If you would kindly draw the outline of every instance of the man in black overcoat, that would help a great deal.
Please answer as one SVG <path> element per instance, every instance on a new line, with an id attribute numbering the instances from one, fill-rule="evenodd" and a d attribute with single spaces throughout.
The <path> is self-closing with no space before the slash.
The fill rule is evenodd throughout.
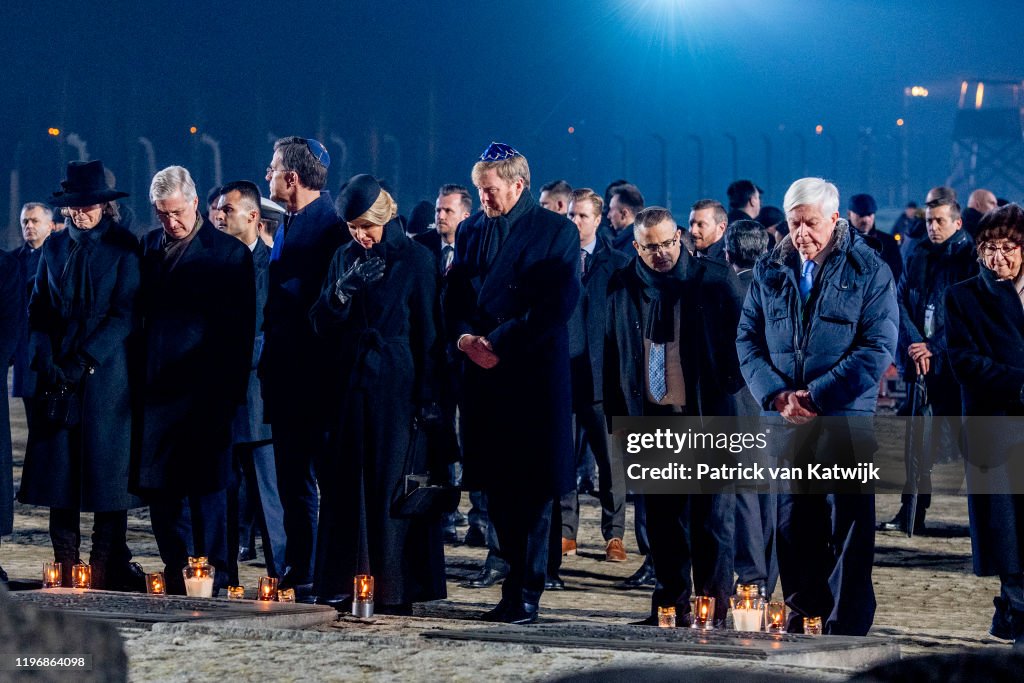
<path id="1" fill-rule="evenodd" d="M 184 593 L 182 570 L 190 555 L 205 555 L 216 568 L 215 586 L 227 586 L 229 553 L 238 552 L 227 544 L 227 488 L 231 478 L 232 421 L 239 406 L 245 403 L 252 355 L 255 321 L 255 283 L 252 254 L 240 241 L 219 231 L 200 215 L 194 182 L 186 169 L 173 165 L 159 172 L 151 182 L 150 197 L 162 228 L 151 231 L 143 242 L 141 308 L 143 331 L 141 368 L 137 396 L 140 417 L 135 442 L 134 476 L 136 489 L 149 500 L 152 526 L 163 562 L 169 593 Z"/>
<path id="2" fill-rule="evenodd" d="M 455 263 L 448 273 L 444 301 L 448 334 L 463 355 L 464 435 L 464 487 L 482 489 L 488 497 L 488 511 L 510 571 L 502 588 L 502 601 L 484 618 L 509 623 L 531 623 L 537 619 L 538 605 L 544 586 L 552 501 L 574 487 L 567 321 L 579 298 L 579 236 L 569 220 L 539 207 L 529 192 L 530 169 L 525 158 L 509 146 L 492 142 L 471 174 L 485 212 L 478 220 L 469 219 L 457 230 Z"/>
<path id="3" fill-rule="evenodd" d="M 615 416 L 727 416 L 736 414 L 734 394 L 743 384 L 733 342 L 742 304 L 738 280 L 723 260 L 695 257 L 682 247 L 682 234 L 668 209 L 650 206 L 636 216 L 634 247 L 639 256 L 615 275 L 609 285 L 608 318 L 606 328 L 604 386 L 605 411 L 610 421 Z M 656 624 L 658 607 L 675 607 L 680 623 L 689 623 L 691 593 L 716 597 L 715 622 L 724 624 L 733 580 L 734 493 L 693 495 L 679 494 L 644 495 L 646 526 L 657 584 L 652 597 L 652 616 L 641 623 Z"/>
<path id="4" fill-rule="evenodd" d="M 575 458 L 578 466 L 588 447 L 593 452 L 599 475 L 599 499 L 601 506 L 601 531 L 606 545 L 605 560 L 617 562 L 626 561 L 626 555 L 622 540 L 625 529 L 625 501 L 626 491 L 623 464 L 619 453 L 611 448 L 603 405 L 603 356 L 608 284 L 614 272 L 630 262 L 627 255 L 611 246 L 611 240 L 597 232 L 604 200 L 587 187 L 572 192 L 569 201 L 568 215 L 579 231 L 579 270 L 583 293 L 569 321 L 569 345 L 575 421 Z M 579 503 L 577 490 L 572 490 L 560 500 L 560 528 L 552 528 L 552 537 L 562 540 L 548 552 L 558 552 L 558 558 L 565 549 L 575 550 L 579 523 Z M 549 572 L 549 579 L 559 582 L 555 572 Z M 549 567 L 557 568 L 558 563 L 549 558 Z"/>
<path id="5" fill-rule="evenodd" d="M 250 249 L 253 258 L 255 281 L 255 337 L 245 405 L 240 406 L 235 416 L 232 429 L 234 448 L 234 469 L 237 479 L 229 489 L 229 551 L 249 543 L 250 526 L 254 521 L 261 534 L 268 576 L 280 577 L 284 572 L 285 537 L 282 506 L 278 490 L 271 429 L 263 418 L 263 402 L 257 369 L 263 345 L 263 321 L 268 289 L 268 269 L 270 249 L 259 237 L 260 195 L 256 185 L 247 181 L 237 181 L 223 185 L 217 206 L 217 228 L 234 236 Z M 232 578 L 238 581 L 236 571 Z"/>
<path id="6" fill-rule="evenodd" d="M 20 217 L 24 244 L 11 253 L 17 258 L 26 295 L 25 300 L 26 306 L 32 292 L 41 254 L 41 247 L 54 229 L 54 210 L 46 204 L 35 202 L 29 202 L 22 206 Z M 13 382 L 10 396 L 23 398 L 27 420 L 31 423 L 32 398 L 35 394 L 37 381 L 36 372 L 30 367 L 32 358 L 27 320 L 27 316 L 23 321 L 14 360 Z"/>
<path id="7" fill-rule="evenodd" d="M 272 425 L 279 491 L 282 501 L 287 539 L 283 587 L 295 587 L 299 601 L 306 600 L 311 592 L 318 509 L 316 469 L 325 455 L 327 432 L 337 401 L 328 345 L 314 333 L 307 314 L 318 298 L 328 267 L 337 248 L 351 237 L 340 222 L 330 194 L 324 190 L 330 158 L 322 143 L 312 138 L 288 137 L 277 140 L 266 177 L 272 198 L 288 210 L 275 235 L 269 265 L 269 287 L 264 326 L 264 347 L 259 370 L 265 402 L 265 420 Z"/>
<path id="8" fill-rule="evenodd" d="M 13 532 L 13 487 L 12 452 L 6 370 L 14 355 L 19 333 L 25 317 L 25 301 L 18 260 L 6 252 L 0 250 L 0 367 L 5 368 L 0 388 L 0 459 L 0 537 Z M 6 583 L 8 578 L 6 573 L 0 566 L 0 582 Z"/>

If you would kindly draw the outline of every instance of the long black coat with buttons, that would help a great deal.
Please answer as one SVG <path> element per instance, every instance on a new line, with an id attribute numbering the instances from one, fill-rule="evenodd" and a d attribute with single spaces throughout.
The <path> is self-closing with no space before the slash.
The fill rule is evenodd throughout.
<path id="1" fill-rule="evenodd" d="M 72 429 L 56 428 L 43 422 L 40 408 L 36 409 L 30 431 L 18 500 L 28 504 L 95 512 L 121 510 L 137 506 L 139 501 L 129 494 L 129 471 L 132 418 L 129 385 L 129 346 L 135 326 L 135 313 L 140 280 L 138 244 L 133 234 L 110 222 L 91 229 L 104 231 L 90 258 L 88 285 L 92 292 L 91 314 L 67 314 L 61 283 L 67 266 L 73 242 L 67 229 L 46 239 L 28 312 L 35 363 L 50 354 L 56 363 L 75 355 L 89 360 L 94 373 L 85 375 L 80 385 L 82 424 Z M 40 375 L 39 388 L 44 390 L 46 380 Z"/>
<path id="2" fill-rule="evenodd" d="M 13 529 L 12 449 L 9 418 L 6 369 L 14 355 L 24 316 L 24 301 L 18 259 L 0 250 L 0 367 L 4 367 L 0 397 L 0 535 L 10 534 Z"/>

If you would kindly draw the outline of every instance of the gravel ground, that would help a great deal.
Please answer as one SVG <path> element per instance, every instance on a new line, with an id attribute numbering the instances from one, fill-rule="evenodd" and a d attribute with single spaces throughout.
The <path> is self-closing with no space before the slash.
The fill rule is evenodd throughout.
<path id="1" fill-rule="evenodd" d="M 460 587 L 459 581 L 476 572 L 485 554 L 483 549 L 451 544 L 446 547 L 449 599 L 417 606 L 413 617 L 379 617 L 370 624 L 344 619 L 309 631 L 247 630 L 199 626 L 159 625 L 153 629 L 123 629 L 133 681 L 197 681 L 259 678 L 284 681 L 437 680 L 542 680 L 573 673 L 593 672 L 619 666 L 657 666 L 681 670 L 706 670 L 710 678 L 728 678 L 732 660 L 623 651 L 426 639 L 419 634 L 432 628 L 463 629 L 483 626 L 474 618 L 497 602 L 500 588 L 473 590 Z M 929 512 L 930 534 L 910 539 L 895 533 L 878 533 L 873 578 L 879 607 L 871 634 L 899 644 L 904 657 L 970 651 L 1009 651 L 1009 645 L 986 635 L 998 579 L 974 577 L 972 572 L 965 497 L 937 495 Z M 649 606 L 649 590 L 622 590 L 616 585 L 640 565 L 631 533 L 627 533 L 628 563 L 604 563 L 596 499 L 583 496 L 578 556 L 565 559 L 562 571 L 568 590 L 544 594 L 541 619 L 543 623 L 584 622 L 620 624 L 645 617 Z M 35 578 L 50 554 L 46 509 L 17 505 L 14 535 L 3 540 L 0 561 L 12 577 Z M 161 567 L 144 509 L 129 515 L 129 542 L 139 562 L 150 572 Z M 847 672 L 753 663 L 743 665 L 744 672 L 764 671 L 829 680 L 845 679 Z M 27 435 L 20 400 L 13 400 L 12 407 L 16 486 Z M 898 496 L 878 496 L 878 519 L 889 519 L 899 506 Z M 252 589 L 265 568 L 256 560 L 242 566 L 243 583 Z M 959 475 L 959 464 L 941 466 L 936 478 L 953 482 Z M 88 530 L 91 520 L 83 514 L 83 529 Z M 630 509 L 627 530 L 633 524 Z M 82 545 L 88 546 L 87 530 Z"/>

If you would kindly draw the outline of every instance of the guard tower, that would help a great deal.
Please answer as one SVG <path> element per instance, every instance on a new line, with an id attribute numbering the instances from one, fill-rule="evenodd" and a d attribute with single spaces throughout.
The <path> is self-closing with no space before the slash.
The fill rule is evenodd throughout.
<path id="1" fill-rule="evenodd" d="M 1024 131 L 1022 125 L 1024 98 L 1021 81 L 996 81 L 975 79 L 962 81 L 953 135 L 952 172 L 946 183 L 955 188 L 965 199 L 968 192 L 980 187 L 991 190 L 997 195 L 1019 200 L 1024 193 Z"/>

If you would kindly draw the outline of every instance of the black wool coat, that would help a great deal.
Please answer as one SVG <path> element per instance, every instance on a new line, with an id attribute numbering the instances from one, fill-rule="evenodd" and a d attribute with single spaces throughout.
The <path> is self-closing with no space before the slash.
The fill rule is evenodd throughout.
<path id="1" fill-rule="evenodd" d="M 129 351 L 136 325 L 135 315 L 140 281 L 138 243 L 133 235 L 109 220 L 98 243 L 94 246 L 89 269 L 93 301 L 91 314 L 82 312 L 67 313 L 61 286 L 62 278 L 73 276 L 66 271 L 73 243 L 68 229 L 51 235 L 44 244 L 29 313 L 34 365 L 41 368 L 48 357 L 57 363 L 76 356 L 86 359 L 95 371 L 84 376 L 81 385 L 82 423 L 75 429 L 57 429 L 41 420 L 41 408 L 35 410 L 35 422 L 30 429 L 19 499 L 28 504 L 95 512 L 121 510 L 138 506 L 139 501 L 129 494 L 129 471 L 132 419 L 129 374 Z M 39 377 L 39 389 L 45 389 L 45 378 Z"/>
<path id="2" fill-rule="evenodd" d="M 17 397 L 31 397 L 35 395 L 37 377 L 35 371 L 31 367 L 32 353 L 29 336 L 27 315 L 24 316 L 14 360 L 13 383 L 11 389 L 11 395 Z M 18 259 L 21 270 L 21 276 L 25 293 L 24 304 L 27 305 L 34 287 L 35 277 L 43 247 L 33 250 L 26 244 L 11 253 Z"/>
<path id="3" fill-rule="evenodd" d="M 599 236 L 592 256 L 587 257 L 586 272 L 581 276 L 582 290 L 579 301 L 568 322 L 574 409 L 585 407 L 603 400 L 604 338 L 608 305 L 608 285 L 614 273 L 628 264 L 631 260 L 627 254 L 612 247 L 610 240 L 603 236 Z"/>
<path id="4" fill-rule="evenodd" d="M 707 416 L 736 415 L 735 394 L 743 385 L 736 353 L 735 336 L 743 301 L 740 285 L 731 267 L 715 259 L 693 257 L 683 248 L 680 257 L 684 265 L 678 338 L 688 406 L 693 414 Z M 617 272 L 610 282 L 604 358 L 604 400 L 606 417 L 644 415 L 645 377 L 642 311 L 647 305 L 643 291 L 645 285 L 635 271 L 640 258 L 635 256 L 628 266 Z"/>
<path id="5" fill-rule="evenodd" d="M 315 577 L 317 595 L 350 593 L 354 574 L 369 573 L 376 577 L 375 600 L 382 604 L 400 604 L 446 597 L 440 519 L 397 519 L 390 516 L 390 503 L 404 474 L 426 472 L 422 448 L 406 468 L 415 415 L 422 404 L 430 399 L 430 379 L 436 336 L 436 291 L 433 259 L 428 251 L 406 237 L 398 220 L 385 225 L 385 238 L 368 255 L 382 257 L 386 264 L 385 276 L 342 304 L 335 294 L 335 282 L 368 251 L 354 241 L 335 252 L 319 298 L 309 314 L 314 330 L 326 340 L 337 361 L 338 373 L 329 379 L 340 407 L 332 422 L 329 455 L 320 472 L 321 507 Z"/>
<path id="6" fill-rule="evenodd" d="M 0 364 L 4 368 L 0 398 L 0 535 L 10 534 L 13 530 L 13 493 L 12 450 L 7 385 L 7 368 L 13 358 L 24 315 L 24 295 L 17 258 L 0 250 Z"/>
<path id="7" fill-rule="evenodd" d="M 322 191 L 320 197 L 279 225 L 270 259 L 268 292 L 264 325 L 264 346 L 259 369 L 265 403 L 265 418 L 268 422 L 295 424 L 319 431 L 325 431 L 332 388 L 326 380 L 330 373 L 326 366 L 329 353 L 322 339 L 313 332 L 308 316 L 311 306 L 317 301 L 329 264 L 338 247 L 351 238 L 345 225 L 337 215 L 330 194 Z"/>
<path id="8" fill-rule="evenodd" d="M 143 244 L 140 310 L 143 322 L 142 354 L 139 361 L 137 426 L 134 443 L 134 485 L 142 492 L 153 490 L 177 496 L 211 493 L 227 487 L 231 465 L 232 421 L 238 407 L 245 402 L 254 342 L 255 286 L 252 254 L 238 239 L 222 233 L 204 219 L 193 239 L 172 269 L 164 264 L 161 250 L 162 228 L 149 232 Z"/>
<path id="9" fill-rule="evenodd" d="M 245 404 L 239 406 L 232 427 L 232 442 L 238 444 L 267 442 L 272 438 L 271 427 L 264 420 L 264 404 L 262 396 L 261 385 L 257 370 L 263 348 L 264 334 L 262 329 L 268 290 L 268 269 L 270 249 L 262 240 L 258 240 L 252 252 L 255 280 L 255 337 L 248 381 Z"/>
<path id="10" fill-rule="evenodd" d="M 500 362 L 491 369 L 482 369 L 462 354 L 464 486 L 471 490 L 518 490 L 545 500 L 561 495 L 575 487 L 567 322 L 579 298 L 579 232 L 567 218 L 542 208 L 526 196 L 531 205 L 514 223 L 490 270 L 485 273 L 484 241 L 486 221 L 482 211 L 464 220 L 457 231 L 455 263 L 446 278 L 443 306 L 448 333 L 454 344 L 462 334 L 482 335 L 489 340 Z"/>
<path id="11" fill-rule="evenodd" d="M 967 465 L 968 505 L 975 571 L 979 575 L 1014 574 L 1024 572 L 1024 495 L 1009 492 L 1019 491 L 1024 477 L 1024 437 L 1017 426 L 1024 415 L 1024 309 L 1011 280 L 997 280 L 991 270 L 982 266 L 980 274 L 951 287 L 946 292 L 946 349 L 955 377 L 960 382 L 967 443 Z M 1018 418 L 1000 420 L 1004 416 Z"/>

